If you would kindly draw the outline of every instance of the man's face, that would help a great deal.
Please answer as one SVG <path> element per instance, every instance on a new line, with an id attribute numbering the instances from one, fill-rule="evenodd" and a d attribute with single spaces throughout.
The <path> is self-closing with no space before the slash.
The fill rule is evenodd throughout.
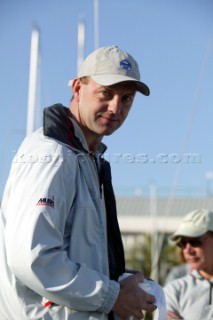
<path id="1" fill-rule="evenodd" d="M 212 274 L 213 270 L 213 256 L 212 252 L 213 244 L 213 235 L 209 233 L 207 233 L 203 235 L 203 236 L 195 238 L 185 237 L 181 237 L 181 241 L 180 242 L 185 260 L 191 265 L 192 269 L 203 270 L 208 273 Z"/>
<path id="2" fill-rule="evenodd" d="M 78 121 L 81 126 L 86 138 L 96 138 L 100 140 L 104 135 L 110 135 L 122 125 L 126 118 L 132 105 L 136 91 L 136 87 L 134 83 L 128 82 L 124 82 L 111 86 L 106 87 L 98 84 L 93 79 L 89 78 L 87 85 L 81 82 L 79 91 L 78 96 Z"/>

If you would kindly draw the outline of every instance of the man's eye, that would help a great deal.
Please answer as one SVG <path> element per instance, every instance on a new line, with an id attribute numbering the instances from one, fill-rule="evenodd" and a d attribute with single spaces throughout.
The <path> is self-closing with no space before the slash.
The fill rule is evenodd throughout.
<path id="1" fill-rule="evenodd" d="M 100 91 L 100 97 L 105 98 L 103 99 L 107 99 L 111 98 L 111 93 L 109 91 L 103 90 L 104 91 Z"/>
<path id="2" fill-rule="evenodd" d="M 105 96 L 109 96 L 110 94 L 110 92 L 106 91 L 102 91 L 102 94 Z"/>
<path id="3" fill-rule="evenodd" d="M 133 97 L 131 96 L 124 96 L 123 99 L 123 101 L 128 102 L 132 102 L 133 101 Z"/>

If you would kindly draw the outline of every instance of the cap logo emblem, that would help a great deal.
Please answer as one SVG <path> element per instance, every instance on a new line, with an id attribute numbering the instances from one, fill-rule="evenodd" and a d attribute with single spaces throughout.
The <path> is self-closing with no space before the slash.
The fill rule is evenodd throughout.
<path id="1" fill-rule="evenodd" d="M 123 69 L 129 71 L 130 71 L 132 67 L 131 66 L 130 62 L 129 61 L 125 59 L 125 60 L 120 61 L 120 65 L 121 69 Z"/>

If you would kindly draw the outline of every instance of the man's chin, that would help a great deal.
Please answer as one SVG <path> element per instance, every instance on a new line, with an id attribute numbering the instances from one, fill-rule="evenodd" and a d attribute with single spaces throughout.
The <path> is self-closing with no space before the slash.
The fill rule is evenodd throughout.
<path id="1" fill-rule="evenodd" d="M 191 268 L 197 270 L 201 269 L 202 265 L 201 264 L 197 262 L 198 263 L 194 262 L 194 264 L 192 261 L 191 266 Z"/>
<path id="2" fill-rule="evenodd" d="M 114 132 L 120 128 L 120 126 L 116 125 L 117 126 L 113 125 L 109 125 L 107 126 L 103 126 L 102 128 L 104 135 L 108 136 L 109 135 L 113 134 Z"/>
<path id="3" fill-rule="evenodd" d="M 109 130 L 109 129 L 104 131 L 103 135 L 106 136 L 108 136 L 114 133 L 117 129 L 118 128 L 114 129 Z"/>

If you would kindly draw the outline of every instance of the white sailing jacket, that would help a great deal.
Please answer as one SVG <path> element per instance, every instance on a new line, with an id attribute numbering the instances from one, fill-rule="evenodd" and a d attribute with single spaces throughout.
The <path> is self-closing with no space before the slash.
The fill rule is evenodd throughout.
<path id="1" fill-rule="evenodd" d="M 108 259 L 106 217 L 103 196 L 100 191 L 99 179 L 94 158 L 88 151 L 85 139 L 79 127 L 73 121 L 75 135 L 87 152 L 83 152 L 61 141 L 45 136 L 42 128 L 38 130 L 24 140 L 13 161 L 10 174 L 7 182 L 1 208 L 0 225 L 0 320 L 48 320 L 107 319 L 107 315 L 112 308 L 119 293 L 119 282 L 109 279 L 109 263 Z M 64 134 L 60 127 L 54 127 L 54 120 L 52 130 Z M 104 151 L 99 149 L 99 154 Z M 99 147 L 103 150 L 103 144 Z M 64 107 L 58 105 L 59 109 Z"/>

